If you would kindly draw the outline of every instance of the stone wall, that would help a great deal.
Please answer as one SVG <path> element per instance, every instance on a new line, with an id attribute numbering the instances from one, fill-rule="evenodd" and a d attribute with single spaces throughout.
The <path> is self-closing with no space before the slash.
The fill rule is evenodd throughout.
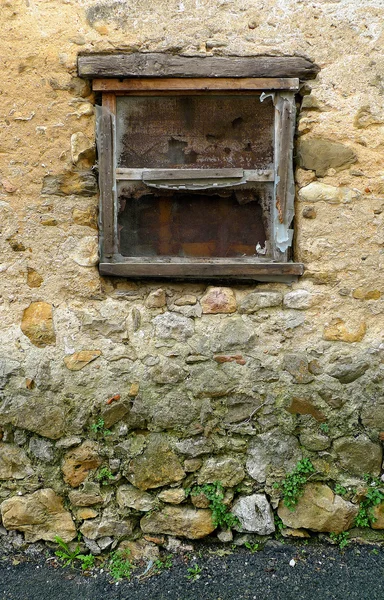
<path id="1" fill-rule="evenodd" d="M 225 489 L 224 501 L 242 521 L 242 531 L 268 534 L 275 530 L 271 510 L 279 504 L 275 484 L 303 458 L 310 458 L 316 470 L 294 514 L 280 504 L 279 515 L 289 528 L 339 532 L 352 527 L 364 474 L 381 475 L 384 422 L 383 251 L 384 173 L 382 163 L 384 120 L 381 109 L 384 91 L 382 7 L 381 0 L 343 0 L 304 2 L 293 0 L 157 0 L 153 3 L 80 0 L 5 0 L 2 4 L 0 190 L 0 314 L 0 497 L 3 532 L 23 531 L 26 541 L 53 540 L 56 533 L 71 541 L 79 529 L 93 552 L 110 547 L 114 539 L 128 544 L 142 534 L 162 544 L 164 534 L 197 538 L 213 533 L 230 540 L 232 535 L 215 528 L 205 498 L 187 497 L 190 487 L 220 481 Z M 226 287 L 100 278 L 97 267 L 97 183 L 95 177 L 95 101 L 88 82 L 77 78 L 77 53 L 116 50 L 210 55 L 305 54 L 321 67 L 320 75 L 306 89 L 297 125 L 297 186 L 295 260 L 305 262 L 305 275 L 294 285 L 261 284 Z M 336 482 L 347 489 L 346 499 L 333 493 Z M 384 527 L 380 506 L 373 527 Z"/>

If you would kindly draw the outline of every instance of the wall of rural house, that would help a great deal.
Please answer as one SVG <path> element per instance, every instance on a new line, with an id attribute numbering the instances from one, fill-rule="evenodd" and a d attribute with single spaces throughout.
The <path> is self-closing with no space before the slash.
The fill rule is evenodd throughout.
<path id="1" fill-rule="evenodd" d="M 364 475 L 381 476 L 384 432 L 384 227 L 384 113 L 383 5 L 381 0 L 156 0 L 152 2 L 76 0 L 5 0 L 1 3 L 0 280 L 0 534 L 11 539 L 23 532 L 27 541 L 75 538 L 77 529 L 94 554 L 118 542 L 137 551 L 139 536 L 146 536 L 147 550 L 169 542 L 166 535 L 196 539 L 210 534 L 230 542 L 234 534 L 213 525 L 209 503 L 196 486 L 221 482 L 227 505 L 242 522 L 241 532 L 266 535 L 274 532 L 273 508 L 293 535 L 306 535 L 306 531 L 340 532 L 352 528 L 364 490 Z M 89 83 L 76 75 L 79 52 L 117 52 L 158 52 L 202 56 L 305 55 L 322 68 L 316 80 L 308 82 L 297 124 L 296 147 L 301 166 L 296 168 L 295 260 L 305 264 L 305 275 L 292 285 L 277 283 L 228 286 L 103 278 L 98 274 L 98 191 L 95 173 L 95 98 Z M 295 511 L 286 508 L 276 483 L 307 457 L 315 470 Z M 384 530 L 384 505 L 377 506 L 372 528 Z"/>

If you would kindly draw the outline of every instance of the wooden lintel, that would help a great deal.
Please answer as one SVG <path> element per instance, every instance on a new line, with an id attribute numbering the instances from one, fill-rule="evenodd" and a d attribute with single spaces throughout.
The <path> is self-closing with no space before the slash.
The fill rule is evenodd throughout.
<path id="1" fill-rule="evenodd" d="M 114 53 L 110 54 L 98 53 L 85 53 L 78 56 L 78 73 L 80 77 L 94 78 L 159 77 L 262 77 L 269 77 L 298 78 L 303 80 L 314 79 L 319 71 L 319 67 L 308 58 L 300 56 L 255 56 L 249 57 L 229 56 L 223 57 L 201 56 L 182 56 L 163 53 Z"/>
<path id="2" fill-rule="evenodd" d="M 304 265 L 300 263 L 252 263 L 230 262 L 222 263 L 185 261 L 185 262 L 142 262 L 138 258 L 136 262 L 131 258 L 129 262 L 101 262 L 99 266 L 101 275 L 112 276 L 143 278 L 147 277 L 162 278 L 167 277 L 193 279 L 221 278 L 226 279 L 257 279 L 258 275 L 262 277 L 273 276 L 298 276 L 304 273 Z"/>
<path id="3" fill-rule="evenodd" d="M 93 80 L 93 90 L 105 92 L 134 92 L 161 91 L 167 92 L 174 91 L 235 91 L 252 90 L 256 91 L 269 90 L 281 90 L 298 91 L 299 87 L 299 78 L 272 78 L 268 77 L 264 78 L 237 78 L 233 77 L 229 78 L 207 78 L 202 78 L 133 78 L 120 80 L 118 79 L 97 79 Z"/>

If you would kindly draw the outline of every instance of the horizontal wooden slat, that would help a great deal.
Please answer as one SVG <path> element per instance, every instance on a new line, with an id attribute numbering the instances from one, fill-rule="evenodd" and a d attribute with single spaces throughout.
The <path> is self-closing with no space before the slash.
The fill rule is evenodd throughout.
<path id="1" fill-rule="evenodd" d="M 273 77 L 297 78 L 305 80 L 315 78 L 320 69 L 317 65 L 307 58 L 299 56 L 261 56 L 245 57 L 231 56 L 223 57 L 201 56 L 182 56 L 159 53 L 116 53 L 112 54 L 94 53 L 84 54 L 78 56 L 78 72 L 80 77 L 97 78 L 156 77 L 246 77 Z"/>
<path id="2" fill-rule="evenodd" d="M 299 88 L 299 78 L 185 78 L 159 78 L 135 79 L 134 78 L 121 80 L 117 79 L 95 79 L 92 84 L 95 91 L 135 92 L 152 91 L 194 91 L 199 90 L 203 91 L 218 90 L 222 91 L 259 90 L 284 90 L 297 91 Z"/>
<path id="3" fill-rule="evenodd" d="M 224 169 L 197 169 L 183 170 L 185 169 L 169 170 L 175 174 L 168 179 L 203 179 L 207 177 L 216 178 L 223 178 L 238 177 L 241 175 L 235 175 L 228 172 L 241 172 L 245 179 L 250 182 L 255 181 L 266 182 L 274 180 L 274 175 L 272 170 L 268 169 L 247 170 L 237 169 Z M 160 180 L 168 177 L 159 175 L 164 173 L 168 170 L 164 169 L 136 169 L 118 168 L 116 171 L 116 180 L 132 180 L 141 181 L 143 178 L 149 180 Z M 192 174 L 186 178 L 185 172 Z M 222 170 L 226 174 L 221 174 Z M 211 174 L 205 175 L 206 172 Z"/>
<path id="4" fill-rule="evenodd" d="M 194 278 L 253 279 L 257 279 L 257 277 L 296 276 L 302 275 L 304 271 L 304 265 L 300 263 L 257 263 L 228 261 L 224 262 L 198 262 L 194 261 L 176 262 L 142 262 L 138 259 L 129 259 L 129 262 L 107 263 L 102 261 L 99 266 L 101 275 L 110 275 L 124 277 L 156 277 Z"/>

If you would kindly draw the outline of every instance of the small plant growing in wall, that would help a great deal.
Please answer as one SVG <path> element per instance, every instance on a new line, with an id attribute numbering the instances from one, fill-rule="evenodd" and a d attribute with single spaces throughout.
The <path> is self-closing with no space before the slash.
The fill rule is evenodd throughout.
<path id="1" fill-rule="evenodd" d="M 340 550 L 343 550 L 349 543 L 349 533 L 347 532 L 341 532 L 339 533 L 331 532 L 329 537 L 333 542 L 339 546 Z"/>
<path id="2" fill-rule="evenodd" d="M 133 566 L 129 559 L 130 550 L 117 550 L 111 553 L 109 559 L 107 566 L 109 572 L 115 581 L 118 581 L 124 578 L 130 579 Z"/>
<path id="3" fill-rule="evenodd" d="M 96 476 L 97 481 L 98 481 L 103 485 L 107 485 L 111 482 L 114 481 L 115 477 L 114 476 L 108 467 L 101 467 L 97 473 Z"/>
<path id="4" fill-rule="evenodd" d="M 360 503 L 359 510 L 355 520 L 355 525 L 359 527 L 369 527 L 376 520 L 373 513 L 373 508 L 383 502 L 384 500 L 383 484 L 380 479 L 374 477 L 369 474 L 365 474 L 364 479 L 367 484 L 367 491 L 364 498 Z"/>
<path id="5" fill-rule="evenodd" d="M 304 487 L 310 476 L 316 471 L 310 459 L 304 458 L 298 462 L 294 469 L 289 473 L 285 477 L 280 484 L 275 484 L 275 488 L 279 488 L 284 503 L 286 507 L 293 511 L 297 504 L 299 499 L 304 492 Z"/>
<path id="6" fill-rule="evenodd" d="M 212 522 L 215 527 L 220 526 L 224 528 L 230 529 L 236 526 L 240 528 L 240 522 L 238 518 L 232 514 L 224 503 L 224 488 L 221 482 L 215 481 L 217 482 L 205 484 L 201 486 L 194 486 L 190 491 L 191 496 L 197 496 L 203 493 L 209 501 L 209 507 L 212 512 Z"/>
<path id="7" fill-rule="evenodd" d="M 80 561 L 82 570 L 88 570 L 94 567 L 95 561 L 95 557 L 91 554 L 82 554 L 79 543 L 78 543 L 73 551 L 68 544 L 59 536 L 55 536 L 55 542 L 59 545 L 59 549 L 54 554 L 63 562 L 63 566 L 74 566 L 76 561 Z M 80 533 L 77 540 L 80 541 Z"/>
<path id="8" fill-rule="evenodd" d="M 111 435 L 112 432 L 108 429 L 105 428 L 105 422 L 103 418 L 99 418 L 98 420 L 90 425 L 90 431 L 95 434 L 98 435 L 106 436 Z"/>

